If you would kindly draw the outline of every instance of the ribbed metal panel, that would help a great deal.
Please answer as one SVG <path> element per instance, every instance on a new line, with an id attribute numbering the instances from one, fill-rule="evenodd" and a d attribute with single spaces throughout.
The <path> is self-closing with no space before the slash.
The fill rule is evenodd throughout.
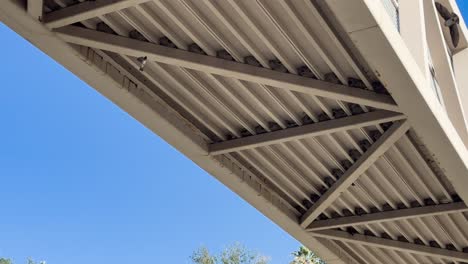
<path id="1" fill-rule="evenodd" d="M 263 67 L 268 68 L 270 60 L 279 60 L 291 74 L 298 74 L 297 68 L 306 66 L 311 69 L 318 79 L 325 79 L 325 75 L 333 73 L 340 82 L 347 84 L 348 78 L 361 79 L 366 89 L 373 89 L 371 83 L 376 80 L 371 74 L 363 73 L 346 49 L 310 1 L 175 1 L 163 0 L 149 2 L 81 22 L 84 26 L 94 29 L 98 23 L 105 23 L 118 35 L 129 36 L 132 31 L 138 31 L 148 42 L 157 43 L 164 37 L 170 39 L 177 48 L 185 50 L 195 42 L 209 56 L 216 56 L 217 51 L 226 50 L 236 62 L 243 63 L 245 56 L 254 56 Z M 305 115 L 317 122 L 322 117 L 334 120 L 336 112 L 352 115 L 348 103 L 284 90 L 278 88 L 156 62 L 148 62 L 141 74 L 158 89 L 154 92 L 169 98 L 189 115 L 199 129 L 213 142 L 243 137 L 247 134 L 255 135 L 273 130 L 269 124 L 275 123 L 278 129 L 303 125 Z M 333 171 L 344 171 L 354 160 L 349 150 L 363 154 L 359 142 L 366 141 L 374 143 L 373 133 L 382 134 L 383 126 L 372 126 L 268 146 L 233 152 L 221 157 L 234 160 L 269 184 L 276 197 L 286 204 L 291 213 L 300 216 L 312 199 L 311 195 L 320 195 L 329 188 L 329 181 L 337 181 Z M 455 191 L 452 185 L 433 171 L 411 137 L 405 135 L 391 148 L 325 211 L 323 217 L 327 218 L 362 212 L 382 211 L 453 202 Z M 457 213 L 416 219 L 353 226 L 360 233 L 369 232 L 379 237 L 384 233 L 394 240 L 402 236 L 412 243 L 416 238 L 429 246 L 429 241 L 435 241 L 442 247 L 451 244 L 459 251 L 468 246 L 468 221 L 465 213 Z M 330 240 L 347 254 L 360 256 L 365 263 L 452 263 L 448 260 Z M 380 0 L 398 29 L 399 27 L 398 6 L 396 0 Z M 121 61 L 138 70 L 139 64 L 135 58 L 119 54 Z M 69 1 L 53 0 L 54 5 L 65 7 Z M 365 106 L 359 106 L 359 111 L 366 112 L 370 110 Z"/>

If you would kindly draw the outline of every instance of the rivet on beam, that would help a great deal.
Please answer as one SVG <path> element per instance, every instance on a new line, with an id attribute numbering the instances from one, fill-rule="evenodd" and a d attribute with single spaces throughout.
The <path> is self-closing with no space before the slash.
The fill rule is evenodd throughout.
<path id="1" fill-rule="evenodd" d="M 340 169 L 335 169 L 337 168 L 331 170 L 333 171 L 331 171 L 332 175 L 336 178 L 334 179 L 338 179 L 345 173 Z"/>
<path id="2" fill-rule="evenodd" d="M 353 78 L 349 77 L 351 78 L 348 78 L 348 86 L 361 89 L 367 89 L 367 88 L 363 81 L 359 79 Z"/>
<path id="3" fill-rule="evenodd" d="M 244 58 L 244 62 L 249 65 L 258 67 L 262 67 L 262 66 L 258 60 L 253 56 L 247 56 Z"/>
<path id="4" fill-rule="evenodd" d="M 311 117 L 310 117 L 306 114 L 304 113 L 301 120 L 303 123 L 305 125 L 314 123 L 314 122 Z"/>
<path id="5" fill-rule="evenodd" d="M 384 94 L 388 95 L 389 93 L 388 91 L 382 83 L 378 81 L 372 83 L 372 88 L 373 86 L 374 91 L 380 94 Z"/>
<path id="6" fill-rule="evenodd" d="M 216 57 L 226 60 L 230 61 L 234 61 L 234 59 L 230 53 L 228 51 L 224 50 L 220 50 L 216 52 Z"/>
<path id="7" fill-rule="evenodd" d="M 270 68 L 273 70 L 284 73 L 288 73 L 289 72 L 286 67 L 285 67 L 281 61 L 277 60 L 270 60 L 269 63 Z"/>
<path id="8" fill-rule="evenodd" d="M 116 34 L 114 30 L 107 25 L 107 24 L 103 22 L 100 22 L 96 24 L 96 30 L 102 32 L 110 34 Z"/>
<path id="9" fill-rule="evenodd" d="M 331 72 L 330 73 L 326 73 L 324 76 L 324 81 L 331 83 L 337 84 L 341 84 L 341 82 L 338 78 L 335 73 Z"/>
<path id="10" fill-rule="evenodd" d="M 321 122 L 327 121 L 330 120 L 329 116 L 325 113 L 320 113 L 318 116 L 318 121 Z"/>
<path id="11" fill-rule="evenodd" d="M 371 142 L 369 140 L 365 139 L 360 141 L 358 142 L 360 143 L 358 143 L 360 147 L 363 152 L 367 151 L 370 147 L 371 146 Z"/>
<path id="12" fill-rule="evenodd" d="M 204 51 L 203 50 L 200 46 L 195 43 L 193 43 L 188 46 L 188 51 L 199 54 L 204 55 L 206 55 L 206 52 Z"/>
<path id="13" fill-rule="evenodd" d="M 268 122 L 268 126 L 271 131 L 277 131 L 282 129 L 280 125 L 275 122 Z"/>
<path id="14" fill-rule="evenodd" d="M 324 180 L 325 184 L 329 187 L 331 187 L 334 183 L 335 182 L 332 177 L 328 176 L 324 178 Z"/>
<path id="15" fill-rule="evenodd" d="M 135 30 L 131 30 L 129 33 L 129 38 L 141 41 L 148 42 L 149 42 L 139 31 Z"/>
<path id="16" fill-rule="evenodd" d="M 364 110 L 363 109 L 359 104 L 349 103 L 348 106 L 352 114 L 355 115 L 364 113 Z"/>
<path id="17" fill-rule="evenodd" d="M 348 153 L 353 160 L 353 161 L 357 161 L 362 155 L 361 152 L 360 152 L 356 149 L 350 149 L 348 152 Z"/>
<path id="18" fill-rule="evenodd" d="M 310 78 L 316 79 L 316 77 L 313 73 L 308 67 L 304 65 L 305 66 L 302 66 L 298 68 L 297 69 L 298 75 L 305 77 Z"/>
<path id="19" fill-rule="evenodd" d="M 164 36 L 160 38 L 159 39 L 159 45 L 171 48 L 173 48 L 177 49 L 177 47 L 168 37 Z"/>
<path id="20" fill-rule="evenodd" d="M 332 113 L 334 117 L 334 118 L 338 119 L 339 118 L 343 118 L 347 116 L 346 112 L 342 109 L 341 108 L 337 109 L 333 109 L 332 112 Z"/>

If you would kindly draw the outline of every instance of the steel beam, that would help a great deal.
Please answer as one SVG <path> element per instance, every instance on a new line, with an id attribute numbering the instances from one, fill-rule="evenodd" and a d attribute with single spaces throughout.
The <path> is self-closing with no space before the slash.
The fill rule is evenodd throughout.
<path id="1" fill-rule="evenodd" d="M 110 13 L 117 11 L 149 1 L 150 0 L 97 0 L 93 1 L 86 1 L 49 13 L 45 15 L 43 20 L 47 27 L 52 28 L 56 28 L 65 26 L 92 18 Z"/>
<path id="2" fill-rule="evenodd" d="M 409 124 L 407 120 L 396 122 L 349 168 L 340 179 L 339 178 L 301 218 L 301 226 L 306 229 L 312 222 L 315 219 L 338 198 L 341 193 L 343 192 L 354 182 L 381 156 L 398 140 L 404 135 L 409 128 Z"/>
<path id="3" fill-rule="evenodd" d="M 347 1 L 323 1 L 341 24 L 355 47 L 363 57 L 373 68 L 373 72 L 377 74 L 382 82 L 386 84 L 392 96 L 397 102 L 402 112 L 406 114 L 412 125 L 412 129 L 423 143 L 428 152 L 444 173 L 462 199 L 468 204 L 468 176 L 468 149 L 463 139 L 464 131 L 458 132 L 432 89 L 427 89 L 427 82 L 419 67 L 415 62 L 411 53 L 398 31 L 387 16 L 381 15 L 383 11 L 380 1 L 366 0 L 349 0 Z M 354 15 L 349 15 L 352 9 Z"/>
<path id="4" fill-rule="evenodd" d="M 362 127 L 374 125 L 381 123 L 404 119 L 406 117 L 399 113 L 382 110 L 357 115 L 311 124 L 272 132 L 226 141 L 210 145 L 210 155 L 217 155 L 254 148 L 295 140 L 297 140 L 308 137 L 313 137 Z"/>
<path id="5" fill-rule="evenodd" d="M 141 57 L 145 56 L 150 60 L 219 75 L 293 91 L 345 101 L 374 107 L 386 110 L 398 112 L 398 107 L 390 96 L 376 93 L 372 91 L 359 89 L 304 77 L 292 74 L 278 72 L 268 69 L 198 54 L 176 49 L 169 48 L 151 43 L 105 33 L 73 26 L 67 26 L 54 31 L 65 41 L 76 44 L 109 51 L 135 57 Z"/>
<path id="6" fill-rule="evenodd" d="M 93 55 L 91 50 L 84 55 L 60 39 L 27 13 L 22 4 L 15 0 L 5 0 L 0 3 L 0 21 L 8 26 L 65 67 L 132 116 L 193 161 L 250 204 L 307 247 L 313 248 L 327 263 L 332 264 L 355 263 L 339 252 L 339 248 L 325 240 L 318 241 L 297 224 L 297 220 L 281 208 L 285 205 L 280 201 L 276 200 L 272 202 L 273 193 L 267 191 L 264 184 L 253 177 L 247 177 L 239 167 L 229 162 L 222 155 L 214 158 L 207 155 L 206 140 L 202 134 L 194 129 L 192 125 L 183 118 L 164 101 L 153 94 L 142 93 L 140 89 L 136 91 L 120 86 L 120 82 L 105 72 L 120 64 L 100 60 L 100 64 L 90 63 L 94 60 L 99 61 L 99 56 Z M 112 70 L 112 73 L 120 74 L 118 70 Z M 89 58 L 86 62 L 82 56 Z M 106 64 L 110 67 L 101 67 Z"/>
<path id="7" fill-rule="evenodd" d="M 405 242 L 398 241 L 376 237 L 357 234 L 350 234 L 344 231 L 332 230 L 323 230 L 321 231 L 315 231 L 311 233 L 314 237 L 320 237 L 345 242 L 349 242 L 367 246 L 390 250 L 394 250 L 402 252 L 427 256 L 438 258 L 449 259 L 455 261 L 468 262 L 468 253 L 421 245 Z"/>
<path id="8" fill-rule="evenodd" d="M 395 221 L 405 219 L 422 217 L 439 215 L 462 212 L 468 211 L 468 207 L 462 202 L 455 202 L 457 203 L 442 204 L 420 207 L 381 212 L 368 214 L 334 218 L 316 221 L 311 224 L 306 230 L 312 231 L 337 228 L 354 225 L 364 225 L 382 222 Z"/>

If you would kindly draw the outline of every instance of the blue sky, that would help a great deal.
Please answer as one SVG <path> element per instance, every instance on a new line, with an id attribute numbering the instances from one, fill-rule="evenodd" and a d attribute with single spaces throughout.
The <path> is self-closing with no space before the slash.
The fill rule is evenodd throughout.
<path id="1" fill-rule="evenodd" d="M 17 263 L 25 263 L 28 257 L 57 264 L 149 263 L 190 263 L 188 258 L 192 251 L 202 245 L 214 250 L 219 250 L 229 243 L 238 242 L 271 257 L 273 263 L 287 263 L 292 253 L 300 244 L 249 205 L 123 111 L 5 26 L 0 23 L 2 61 L 0 65 L 1 89 L 0 119 L 2 123 L 0 131 L 0 173 L 1 177 L 0 222 L 0 257 L 10 257 Z M 459 0 L 463 14 L 468 12 L 468 2 Z"/>
<path id="2" fill-rule="evenodd" d="M 1 48 L 3 52 L 0 66 L 1 90 L 0 119 L 2 123 L 0 131 L 0 173 L 1 177 L 0 224 L 0 256 L 13 258 L 16 263 L 24 263 L 29 255 L 37 260 L 45 259 L 49 264 L 158 263 L 189 263 L 188 258 L 192 251 L 201 245 L 216 250 L 227 244 L 238 241 L 271 257 L 274 263 L 285 263 L 299 244 L 269 220 L 138 122 L 8 28 L 0 23 Z"/>
<path id="3" fill-rule="evenodd" d="M 468 12 L 468 1 L 466 0 L 456 0 L 457 3 L 463 16 L 465 20 L 468 20 L 466 17 L 466 15 Z M 468 21 L 464 21 L 467 23 L 468 23 Z"/>

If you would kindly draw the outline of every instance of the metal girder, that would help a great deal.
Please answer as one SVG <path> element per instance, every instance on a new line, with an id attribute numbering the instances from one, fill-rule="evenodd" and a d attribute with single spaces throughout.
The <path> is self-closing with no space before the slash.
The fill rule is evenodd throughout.
<path id="1" fill-rule="evenodd" d="M 312 231 L 337 228 L 354 225 L 364 225 L 382 222 L 393 221 L 405 219 L 421 217 L 438 215 L 468 211 L 468 207 L 462 202 L 455 202 L 457 203 L 442 204 L 420 207 L 374 213 L 368 214 L 334 218 L 316 221 L 311 224 L 306 230 Z"/>
<path id="2" fill-rule="evenodd" d="M 376 111 L 327 121 L 271 132 L 252 136 L 216 143 L 210 145 L 210 155 L 217 155 L 254 148 L 300 139 L 308 137 L 313 137 L 351 129 L 374 125 L 381 123 L 404 119 L 406 117 L 399 113 L 382 110 L 378 110 Z"/>
<path id="3" fill-rule="evenodd" d="M 354 182 L 381 156 L 398 140 L 404 135 L 409 128 L 409 122 L 406 120 L 395 122 L 360 158 L 345 172 L 343 176 L 339 178 L 301 218 L 301 223 L 300 224 L 303 228 L 307 228 L 312 222 L 315 219 L 328 207 L 337 199 L 339 195 L 343 192 Z"/>
<path id="4" fill-rule="evenodd" d="M 56 28 L 65 26 L 92 18 L 110 13 L 117 11 L 149 1 L 150 0 L 96 0 L 94 1 L 87 1 L 83 2 L 49 13 L 45 15 L 43 21 L 47 27 L 52 28 Z"/>
<path id="5" fill-rule="evenodd" d="M 344 231 L 332 230 L 323 230 L 321 231 L 315 231 L 311 233 L 314 237 L 319 237 L 341 241 L 348 242 L 385 249 L 427 256 L 432 256 L 430 257 L 449 259 L 455 261 L 468 262 L 468 253 L 433 247 L 398 241 L 376 237 L 357 234 L 350 234 Z"/>
<path id="6" fill-rule="evenodd" d="M 105 33 L 73 26 L 68 26 L 54 30 L 60 38 L 68 42 L 81 45 L 136 57 L 146 57 L 150 60 L 204 72 L 261 84 L 298 92 L 335 99 L 392 111 L 398 112 L 398 107 L 390 96 L 376 93 L 372 91 L 359 89 L 327 82 L 292 74 L 278 72 L 273 70 L 221 59 L 214 57 L 193 53 L 177 49 L 173 49 L 151 43 Z"/>
<path id="7" fill-rule="evenodd" d="M 346 1 L 326 1 L 327 6 L 343 27 L 353 44 L 367 62 L 373 67 L 373 71 L 379 74 L 379 79 L 388 86 L 389 91 L 397 102 L 402 112 L 406 114 L 412 125 L 412 129 L 423 142 L 425 147 L 437 163 L 462 199 L 468 204 L 468 179 L 468 149 L 462 137 L 464 133 L 459 134 L 443 106 L 438 102 L 435 93 L 427 88 L 427 82 L 419 67 L 412 58 L 413 56 L 395 26 L 388 21 L 387 17 L 381 15 L 382 9 L 380 1 L 356 0 Z M 354 15 L 349 15 L 351 7 Z"/>
<path id="8" fill-rule="evenodd" d="M 206 141 L 203 135 L 194 129 L 192 124 L 188 122 L 162 100 L 154 95 L 120 86 L 122 82 L 111 76 L 108 71 L 120 75 L 119 70 L 115 70 L 116 63 L 103 61 L 99 64 L 91 63 L 99 59 L 90 48 L 87 52 L 81 53 L 50 32 L 44 25 L 30 16 L 19 1 L 7 0 L 0 3 L 0 21 L 11 28 L 99 92 L 134 117 L 175 148 L 213 176 L 299 241 L 306 246 L 314 249 L 328 264 L 355 263 L 339 252 L 339 248 L 325 240 L 318 241 L 298 225 L 296 219 L 285 210 L 281 209 L 285 205 L 281 201 L 271 199 L 276 196 L 263 187 L 264 183 L 246 174 L 224 156 L 211 157 L 207 155 Z M 84 60 L 83 56 L 89 59 Z"/>

